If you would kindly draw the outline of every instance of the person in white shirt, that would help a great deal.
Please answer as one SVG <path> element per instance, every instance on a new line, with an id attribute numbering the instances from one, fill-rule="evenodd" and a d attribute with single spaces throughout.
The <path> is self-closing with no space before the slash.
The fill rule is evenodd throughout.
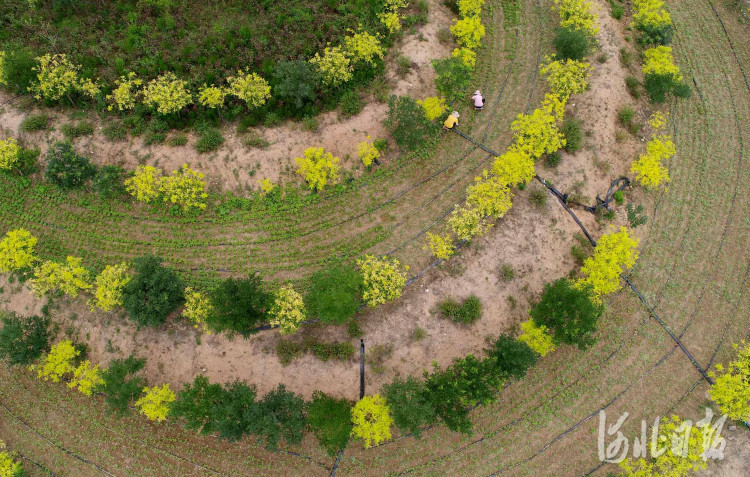
<path id="1" fill-rule="evenodd" d="M 481 90 L 476 90 L 471 98 L 471 100 L 473 100 L 475 110 L 480 111 L 483 109 L 484 104 L 485 100 L 480 91 Z"/>

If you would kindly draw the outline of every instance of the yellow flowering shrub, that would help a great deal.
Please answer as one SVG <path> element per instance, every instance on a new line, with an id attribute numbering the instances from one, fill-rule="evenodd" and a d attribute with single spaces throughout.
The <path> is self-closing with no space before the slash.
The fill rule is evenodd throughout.
<path id="1" fill-rule="evenodd" d="M 471 69 L 475 67 L 477 59 L 476 51 L 465 47 L 460 48 L 455 48 L 452 52 L 451 56 L 460 59 L 462 63 Z"/>
<path id="2" fill-rule="evenodd" d="M 269 310 L 270 324 L 279 326 L 280 334 L 292 334 L 297 331 L 306 317 L 306 308 L 302 296 L 289 285 L 285 285 L 276 292 L 273 304 Z"/>
<path id="3" fill-rule="evenodd" d="M 540 72 L 547 75 L 547 82 L 552 92 L 563 98 L 567 98 L 573 94 L 578 94 L 584 92 L 588 85 L 588 80 L 590 73 L 590 64 L 583 62 L 570 59 L 553 61 L 547 56 L 547 64 L 542 66 Z"/>
<path id="4" fill-rule="evenodd" d="M 158 196 L 162 179 L 161 174 L 161 170 L 151 166 L 138 166 L 133 177 L 128 179 L 124 182 L 127 192 L 131 194 L 137 201 L 148 203 Z"/>
<path id="5" fill-rule="evenodd" d="M 386 403 L 385 399 L 377 394 L 363 397 L 351 410 L 351 415 L 353 426 L 351 433 L 352 436 L 360 438 L 365 441 L 364 447 L 367 448 L 371 447 L 373 443 L 377 445 L 385 441 L 390 439 L 392 435 L 390 430 L 393 420 L 390 414 L 390 410 Z"/>
<path id="6" fill-rule="evenodd" d="M 255 107 L 259 107 L 264 105 L 271 95 L 271 88 L 267 81 L 255 73 L 250 73 L 240 70 L 237 76 L 229 77 L 227 80 L 229 84 L 229 93 L 244 101 L 248 106 Z"/>
<path id="7" fill-rule="evenodd" d="M 345 37 L 343 45 L 345 53 L 347 54 L 353 63 L 364 62 L 374 66 L 376 59 L 382 59 L 385 53 L 385 49 L 380 42 L 377 37 L 365 31 L 361 31 Z"/>
<path id="8" fill-rule="evenodd" d="M 471 207 L 464 207 L 456 205 L 451 215 L 448 220 L 448 225 L 454 234 L 460 239 L 466 241 L 471 241 L 474 237 L 481 236 L 491 225 L 486 222 L 483 216 L 477 208 Z"/>
<path id="9" fill-rule="evenodd" d="M 77 388 L 78 391 L 87 396 L 91 396 L 96 386 L 104 383 L 98 364 L 92 367 L 90 361 L 86 360 L 75 369 L 72 380 L 66 385 L 70 388 Z"/>
<path id="10" fill-rule="evenodd" d="M 712 400 L 717 403 L 721 412 L 725 414 L 731 419 L 750 422 L 750 347 L 744 340 L 739 344 L 732 344 L 737 353 L 737 359 L 730 362 L 727 368 L 720 364 L 716 364 L 716 372 L 709 373 L 717 381 L 711 387 L 709 392 Z"/>
<path id="11" fill-rule="evenodd" d="M 82 265 L 82 259 L 77 257 L 67 256 L 65 264 L 49 261 L 44 262 L 34 270 L 34 278 L 30 281 L 32 290 L 40 297 L 53 289 L 57 289 L 70 296 L 77 298 L 79 291 L 92 289 L 89 272 Z"/>
<path id="12" fill-rule="evenodd" d="M 159 190 L 163 195 L 163 201 L 178 205 L 185 211 L 192 209 L 197 209 L 204 210 L 207 206 L 205 200 L 208 196 L 203 174 L 189 168 L 187 164 L 183 164 L 178 170 L 172 171 L 172 175 L 163 178 L 159 184 Z"/>
<path id="13" fill-rule="evenodd" d="M 590 285 L 594 293 L 599 297 L 620 290 L 620 274 L 634 266 L 639 254 L 637 250 L 638 240 L 631 238 L 626 228 L 622 226 L 619 231 L 603 235 L 599 240 L 592 256 L 586 258 L 580 271 L 586 276 L 578 281 L 582 285 Z"/>
<path id="14" fill-rule="evenodd" d="M 162 386 L 156 386 L 151 388 L 145 387 L 143 390 L 144 395 L 135 402 L 135 406 L 139 409 L 140 413 L 144 415 L 150 420 L 160 422 L 166 420 L 169 410 L 169 405 L 176 400 L 176 396 L 167 383 Z"/>
<path id="15" fill-rule="evenodd" d="M 121 111 L 134 109 L 138 94 L 138 90 L 142 85 L 142 80 L 138 79 L 133 71 L 116 81 L 116 87 L 106 99 L 112 103 L 107 107 L 110 111 L 116 108 Z"/>
<path id="16" fill-rule="evenodd" d="M 514 145 L 509 148 L 503 155 L 497 158 L 493 164 L 492 172 L 497 178 L 500 184 L 511 186 L 528 183 L 535 175 L 534 160 L 526 150 Z"/>
<path id="17" fill-rule="evenodd" d="M 667 115 L 659 111 L 656 111 L 649 117 L 648 122 L 649 126 L 655 131 L 659 131 L 665 128 L 667 121 Z"/>
<path id="18" fill-rule="evenodd" d="M 297 172 L 304 177 L 307 182 L 310 189 L 317 191 L 321 190 L 330 182 L 336 182 L 339 178 L 338 173 L 339 167 L 338 165 L 339 159 L 335 157 L 329 152 L 325 152 L 322 147 L 312 147 L 305 150 L 304 157 L 294 158 L 299 167 Z"/>
<path id="19" fill-rule="evenodd" d="M 96 306 L 104 311 L 111 311 L 114 307 L 122 305 L 122 291 L 124 287 L 132 278 L 128 273 L 128 267 L 126 263 L 122 263 L 117 265 L 109 265 L 95 278 L 94 283 L 95 290 L 94 297 L 89 303 L 93 312 Z"/>
<path id="20" fill-rule="evenodd" d="M 380 157 L 380 153 L 373 143 L 369 141 L 370 137 L 371 136 L 367 136 L 368 141 L 364 141 L 358 144 L 357 148 L 358 156 L 364 165 L 366 167 L 370 167 L 374 161 Z"/>
<path id="21" fill-rule="evenodd" d="M 553 341 L 553 336 L 548 331 L 547 327 L 543 325 L 538 326 L 531 318 L 520 325 L 523 332 L 518 338 L 518 341 L 522 342 L 528 345 L 531 349 L 539 354 L 543 357 L 555 350 L 555 345 Z"/>
<path id="22" fill-rule="evenodd" d="M 475 177 L 475 183 L 467 188 L 467 203 L 483 217 L 489 216 L 497 219 L 503 216 L 511 208 L 513 195 L 506 180 L 494 175 L 490 176 L 487 170 L 484 170 L 481 176 Z"/>
<path id="23" fill-rule="evenodd" d="M 37 240 L 32 234 L 23 228 L 19 228 L 8 232 L 0 243 L 0 272 L 6 273 L 23 269 L 30 266 L 36 259 L 34 251 Z"/>
<path id="24" fill-rule="evenodd" d="M 185 288 L 185 307 L 181 315 L 193 323 L 193 327 L 207 334 L 211 334 L 207 324 L 207 318 L 213 312 L 213 307 L 209 298 L 202 293 L 195 290 L 191 287 Z"/>
<path id="25" fill-rule="evenodd" d="M 558 9 L 560 20 L 560 26 L 584 31 L 592 38 L 598 34 L 599 30 L 597 23 L 597 18 L 594 7 L 589 0 L 555 0 L 554 2 Z"/>
<path id="26" fill-rule="evenodd" d="M 362 297 L 365 303 L 370 307 L 374 307 L 396 299 L 400 297 L 406 282 L 406 272 L 409 266 L 402 266 L 398 260 L 386 257 L 377 258 L 373 255 L 369 254 L 363 259 L 358 259 L 357 264 L 363 277 L 363 292 Z"/>
<path id="27" fill-rule="evenodd" d="M 485 34 L 485 27 L 481 22 L 481 18 L 477 16 L 473 16 L 454 21 L 454 25 L 450 26 L 450 30 L 456 38 L 457 43 L 461 46 L 471 49 L 475 49 L 481 46 L 481 41 Z"/>
<path id="28" fill-rule="evenodd" d="M 262 195 L 266 195 L 272 191 L 274 190 L 274 189 L 277 185 L 269 179 L 268 178 L 264 178 L 264 179 L 260 181 L 260 187 L 262 194 Z"/>
<path id="29" fill-rule="evenodd" d="M 637 29 L 643 29 L 644 27 L 659 28 L 673 24 L 670 14 L 665 8 L 665 3 L 661 0 L 633 0 L 633 7 L 634 11 L 633 18 L 633 22 Z"/>
<path id="30" fill-rule="evenodd" d="M 423 108 L 425 116 L 430 122 L 441 117 L 445 112 L 448 108 L 446 104 L 445 98 L 441 97 L 429 97 L 422 100 L 418 100 L 417 103 Z"/>
<path id="31" fill-rule="evenodd" d="M 24 471 L 22 463 L 14 460 L 15 455 L 5 450 L 6 447 L 4 442 L 0 439 L 0 477 L 22 477 L 26 475 Z"/>
<path id="32" fill-rule="evenodd" d="M 447 232 L 445 236 L 442 236 L 428 232 L 427 234 L 428 244 L 424 247 L 429 249 L 434 257 L 443 260 L 450 258 L 455 252 L 455 247 L 452 238 Z"/>
<path id="33" fill-rule="evenodd" d="M 142 95 L 144 104 L 154 109 L 161 114 L 168 114 L 175 113 L 179 111 L 190 104 L 192 100 L 192 95 L 188 88 L 187 82 L 177 78 L 173 72 L 168 72 L 150 81 L 143 90 Z"/>
<path id="34" fill-rule="evenodd" d="M 7 81 L 5 79 L 5 62 L 6 54 L 5 52 L 0 50 L 0 85 L 7 85 Z"/>
<path id="35" fill-rule="evenodd" d="M 80 66 L 72 63 L 65 54 L 48 55 L 48 54 L 35 59 L 40 64 L 32 69 L 36 72 L 36 82 L 30 89 L 38 100 L 44 99 L 56 102 L 72 92 L 80 92 L 93 98 L 99 94 L 99 88 L 91 80 L 79 78 Z"/>
<path id="36" fill-rule="evenodd" d="M 198 100 L 201 105 L 208 108 L 215 109 L 222 107 L 224 104 L 227 92 L 224 88 L 215 86 L 208 86 L 204 84 L 198 92 Z"/>
<path id="37" fill-rule="evenodd" d="M 557 116 L 557 112 L 554 108 L 554 103 L 547 107 L 537 108 L 530 114 L 519 114 L 516 119 L 511 125 L 511 130 L 514 131 L 514 136 L 516 143 L 515 147 L 531 156 L 534 160 L 544 154 L 548 154 L 556 151 L 565 145 L 566 141 L 564 136 L 558 129 L 557 124 L 558 120 Z"/>
<path id="38" fill-rule="evenodd" d="M 710 441 L 704 441 L 703 430 L 694 425 L 683 427 L 683 423 L 678 416 L 674 415 L 669 418 L 660 419 L 658 430 L 652 428 L 647 435 L 655 437 L 655 441 L 650 443 L 650 455 L 660 454 L 659 456 L 648 459 L 642 457 L 637 459 L 629 458 L 617 463 L 627 477 L 680 477 L 692 475 L 696 472 L 707 468 L 707 462 L 703 457 L 704 445 L 710 445 Z M 675 437 L 679 438 L 680 445 L 675 445 Z M 663 453 L 658 452 L 663 449 Z"/>
<path id="39" fill-rule="evenodd" d="M 642 71 L 644 75 L 651 75 L 649 74 L 668 76 L 672 77 L 674 81 L 678 82 L 682 81 L 682 76 L 679 69 L 674 63 L 671 47 L 663 46 L 662 45 L 645 50 L 644 55 L 644 61 L 642 67 Z"/>
<path id="40" fill-rule="evenodd" d="M 351 80 L 353 76 L 353 67 L 349 58 L 341 47 L 333 47 L 327 46 L 324 50 L 322 57 L 318 52 L 309 62 L 314 65 L 320 74 L 323 82 L 326 86 L 336 87 Z"/>
<path id="41" fill-rule="evenodd" d="M 384 25 L 389 32 L 392 33 L 399 31 L 401 28 L 401 16 L 397 12 L 393 11 L 386 11 L 378 14 L 378 18 L 382 25 Z"/>
<path id="42" fill-rule="evenodd" d="M 13 169 L 18 160 L 19 154 L 21 149 L 17 142 L 14 138 L 9 137 L 5 140 L 0 142 L 0 170 L 8 171 Z"/>
<path id="43" fill-rule="evenodd" d="M 486 0 L 458 0 L 457 4 L 460 16 L 465 17 L 473 16 L 477 16 L 481 14 L 481 10 Z"/>
<path id="44" fill-rule="evenodd" d="M 664 183 L 669 181 L 668 169 L 662 164 L 662 160 L 667 160 L 676 154 L 676 147 L 669 136 L 659 136 L 651 139 L 647 145 L 647 149 L 646 154 L 640 156 L 639 160 L 635 161 L 631 167 L 631 172 L 635 175 L 635 179 L 645 187 L 653 189 Z"/>
<path id="45" fill-rule="evenodd" d="M 56 383 L 66 374 L 73 373 L 75 369 L 73 363 L 80 353 L 74 346 L 70 340 L 64 340 L 51 347 L 49 353 L 45 355 L 40 364 L 31 366 L 30 370 L 36 370 L 38 377 L 46 381 L 50 380 Z"/>

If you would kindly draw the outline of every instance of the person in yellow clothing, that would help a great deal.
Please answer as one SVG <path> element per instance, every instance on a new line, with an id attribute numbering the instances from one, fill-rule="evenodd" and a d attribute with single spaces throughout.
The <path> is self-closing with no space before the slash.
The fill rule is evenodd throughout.
<path id="1" fill-rule="evenodd" d="M 451 129 L 458 125 L 458 119 L 460 115 L 457 111 L 453 111 L 444 122 L 444 126 L 443 128 L 444 130 Z"/>

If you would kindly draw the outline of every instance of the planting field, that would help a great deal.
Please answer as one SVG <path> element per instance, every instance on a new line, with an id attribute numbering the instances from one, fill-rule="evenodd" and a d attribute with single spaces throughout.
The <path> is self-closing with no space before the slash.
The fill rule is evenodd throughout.
<path id="1" fill-rule="evenodd" d="M 171 422 L 154 424 L 134 415 L 120 419 L 108 415 L 103 402 L 34 378 L 26 369 L 0 364 L 0 436 L 23 460 L 30 475 L 330 475 L 335 467 L 335 475 L 605 475 L 618 469 L 601 464 L 597 456 L 598 412 L 605 409 L 610 424 L 627 411 L 630 415 L 622 430 L 626 436 L 638 436 L 641 421 L 672 413 L 698 421 L 709 402 L 705 380 L 628 287 L 608 296 L 595 346 L 584 352 L 567 345 L 539 362 L 524 379 L 505 386 L 496 403 L 471 410 L 475 433 L 466 437 L 440 425 L 427 429 L 420 439 L 402 435 L 368 450 L 352 444 L 334 461 L 308 434 L 302 444 L 271 451 L 247 437 L 236 444 L 198 435 Z M 82 192 L 71 199 L 42 184 L 27 192 L 23 179 L 0 179 L 0 223 L 2 229 L 24 227 L 39 238 L 38 252 L 46 259 L 77 255 L 94 269 L 151 252 L 161 256 L 193 285 L 210 285 L 227 276 L 246 275 L 256 271 L 273 280 L 292 280 L 304 287 L 309 274 L 331 263 L 331 257 L 352 258 L 367 252 L 397 256 L 415 275 L 433 261 L 423 248 L 425 232 L 438 229 L 481 167 L 488 167 L 493 157 L 457 135 L 445 132 L 428 148 L 315 198 L 288 198 L 282 203 L 229 201 L 193 219 L 174 219 L 137 204 L 114 205 Z M 693 94 L 672 104 L 669 128 L 679 151 L 669 165 L 671 180 L 666 191 L 647 195 L 649 231 L 640 244 L 641 256 L 629 277 L 655 311 L 706 370 L 729 358 L 732 343 L 750 336 L 750 298 L 746 292 L 750 263 L 750 172 L 750 49 L 747 44 L 750 28 L 721 4 L 706 0 L 682 0 L 668 3 L 675 24 L 674 55 Z M 556 19 L 549 0 L 497 0 L 488 2 L 483 17 L 487 30 L 474 77 L 488 99 L 482 114 L 462 113 L 461 130 L 494 150 L 504 151 L 511 142 L 509 127 L 516 114 L 536 107 L 545 90 L 537 71 L 544 54 L 548 54 Z M 740 454 L 741 439 L 728 441 L 725 451 L 728 461 Z M 608 22 L 602 35 L 624 35 Z M 609 3 L 599 0 L 600 15 L 608 15 Z M 734 463 L 741 475 L 748 475 L 747 463 Z"/>

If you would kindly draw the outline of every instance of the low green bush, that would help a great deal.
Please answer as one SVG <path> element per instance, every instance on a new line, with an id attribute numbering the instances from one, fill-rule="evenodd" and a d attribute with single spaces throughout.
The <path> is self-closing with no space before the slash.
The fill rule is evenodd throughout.
<path id="1" fill-rule="evenodd" d="M 20 130 L 26 132 L 31 132 L 45 130 L 48 128 L 49 118 L 46 114 L 40 113 L 38 114 L 30 114 L 21 122 L 20 126 Z"/>
<path id="2" fill-rule="evenodd" d="M 87 121 L 82 121 L 75 124 L 67 123 L 62 125 L 61 129 L 65 137 L 71 140 L 79 137 L 91 135 L 94 133 L 94 129 L 93 124 Z"/>
<path id="3" fill-rule="evenodd" d="M 198 138 L 195 145 L 196 150 L 200 153 L 205 153 L 215 151 L 224 144 L 225 140 L 219 129 L 208 127 L 199 129 L 198 134 Z"/>
<path id="4" fill-rule="evenodd" d="M 355 90 L 349 90 L 342 94 L 339 101 L 340 113 L 345 117 L 349 117 L 360 113 L 363 107 L 362 101 L 359 92 Z"/>
<path id="5" fill-rule="evenodd" d="M 563 122 L 561 129 L 561 131 L 565 137 L 566 141 L 565 150 L 569 153 L 574 153 L 580 150 L 583 145 L 583 123 L 581 120 L 574 118 L 566 118 Z"/>
<path id="6" fill-rule="evenodd" d="M 448 298 L 439 304 L 439 309 L 441 316 L 456 323 L 465 324 L 470 324 L 480 319 L 482 315 L 482 306 L 481 301 L 476 295 L 470 295 L 461 303 L 452 298 Z"/>

